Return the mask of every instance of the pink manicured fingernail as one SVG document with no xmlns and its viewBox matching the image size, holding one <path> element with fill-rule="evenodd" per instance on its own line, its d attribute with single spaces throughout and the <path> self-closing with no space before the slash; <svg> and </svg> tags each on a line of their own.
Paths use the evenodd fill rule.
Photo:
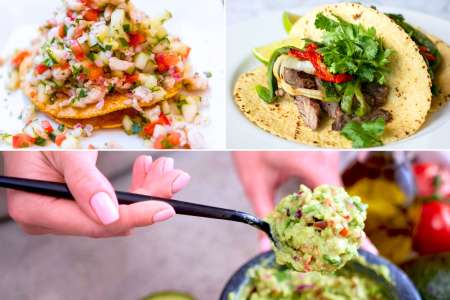
<svg viewBox="0 0 450 300">
<path fill-rule="evenodd" d="M 161 173 L 165 173 L 173 170 L 174 166 L 174 162 L 173 158 L 164 158 L 163 161 L 160 166 L 161 170 Z"/>
<path fill-rule="evenodd" d="M 164 210 L 157 212 L 153 217 L 153 222 L 156 223 L 165 221 L 171 218 L 175 215 L 175 211 L 172 209 L 164 209 Z"/>
<path fill-rule="evenodd" d="M 148 173 L 150 172 L 153 161 L 151 156 L 146 156 L 145 159 L 145 172 Z"/>
<path fill-rule="evenodd" d="M 272 246 L 272 245 L 269 239 L 267 238 L 263 238 L 260 243 L 260 246 L 261 250 L 265 252 L 271 250 Z"/>
<path fill-rule="evenodd" d="M 191 178 L 190 175 L 184 172 L 182 172 L 174 181 L 172 184 L 172 192 L 175 193 L 176 193 L 186 186 L 190 179 Z"/>
<path fill-rule="evenodd" d="M 93 195 L 90 201 L 91 206 L 102 223 L 106 225 L 113 223 L 119 219 L 119 214 L 118 209 L 111 198 L 106 192 L 100 192 Z"/>
</svg>

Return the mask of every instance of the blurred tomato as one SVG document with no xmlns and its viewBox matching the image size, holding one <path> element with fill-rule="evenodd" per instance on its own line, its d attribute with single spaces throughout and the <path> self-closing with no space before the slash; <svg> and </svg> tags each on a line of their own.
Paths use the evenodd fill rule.
<svg viewBox="0 0 450 300">
<path fill-rule="evenodd" d="M 423 198 L 434 199 L 446 199 L 450 198 L 450 171 L 449 169 L 438 164 L 432 163 L 419 163 L 412 166 L 416 177 L 417 192 L 419 197 Z"/>
<path fill-rule="evenodd" d="M 450 252 L 450 204 L 442 201 L 434 201 L 422 204 L 420 219 L 415 231 L 414 238 L 414 248 L 422 255 L 444 252 Z"/>
</svg>

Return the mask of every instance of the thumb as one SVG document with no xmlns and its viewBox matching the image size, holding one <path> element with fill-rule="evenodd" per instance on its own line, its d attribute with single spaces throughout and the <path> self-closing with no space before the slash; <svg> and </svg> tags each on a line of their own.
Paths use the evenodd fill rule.
<svg viewBox="0 0 450 300">
<path fill-rule="evenodd" d="M 96 165 L 97 153 L 77 152 L 67 152 L 60 155 L 60 165 L 66 182 L 72 194 L 85 214 L 98 223 L 106 225 L 113 223 L 119 219 L 119 215 L 118 202 L 113 187 L 105 176 L 97 169 Z"/>
</svg>

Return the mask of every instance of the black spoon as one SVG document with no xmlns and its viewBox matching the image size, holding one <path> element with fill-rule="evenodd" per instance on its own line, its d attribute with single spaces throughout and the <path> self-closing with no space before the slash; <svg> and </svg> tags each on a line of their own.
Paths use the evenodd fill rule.
<svg viewBox="0 0 450 300">
<path fill-rule="evenodd" d="M 277 245 L 278 243 L 274 238 L 271 231 L 270 224 L 250 214 L 244 212 L 233 210 L 203 205 L 163 198 L 119 191 L 115 191 L 119 203 L 127 205 L 139 202 L 147 201 L 151 200 L 165 202 L 172 206 L 177 214 L 233 221 L 247 224 L 265 232 L 273 242 Z M 20 178 L 9 177 L 5 176 L 0 176 L 0 187 L 12 189 L 54 197 L 75 200 L 66 184 L 62 183 L 44 181 Z"/>
</svg>

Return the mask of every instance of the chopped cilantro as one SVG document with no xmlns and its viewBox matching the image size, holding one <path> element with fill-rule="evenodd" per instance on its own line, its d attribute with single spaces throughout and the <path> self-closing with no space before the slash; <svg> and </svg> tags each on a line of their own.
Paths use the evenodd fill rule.
<svg viewBox="0 0 450 300">
<path fill-rule="evenodd" d="M 207 72 L 204 72 L 205 77 L 207 78 L 211 78 L 212 77 L 212 73 L 209 71 L 205 71 Z"/>
<path fill-rule="evenodd" d="M 65 128 L 65 125 L 64 124 L 60 124 L 57 129 L 59 132 L 64 132 Z"/>
<path fill-rule="evenodd" d="M 124 38 L 120 38 L 119 40 L 122 47 L 128 47 L 128 45 L 129 45 L 127 40 Z"/>
<path fill-rule="evenodd" d="M 47 140 L 41 137 L 37 137 L 35 140 L 35 145 L 41 146 L 45 146 L 47 142 Z"/>
<path fill-rule="evenodd" d="M 336 74 L 342 74 L 346 73 L 354 76 L 358 79 L 364 82 L 376 82 L 382 85 L 386 83 L 386 76 L 389 71 L 388 66 L 392 59 L 394 52 L 393 50 L 384 48 L 382 40 L 377 37 L 375 28 L 371 27 L 367 29 L 359 24 L 353 24 L 346 21 L 338 16 L 334 16 L 334 19 L 327 17 L 321 13 L 316 16 L 315 25 L 316 27 L 325 31 L 322 42 L 319 45 L 319 51 L 323 55 L 324 61 L 331 73 Z"/>
<path fill-rule="evenodd" d="M 181 99 L 177 101 L 176 102 L 176 106 L 180 112 L 182 110 L 182 106 L 185 105 L 189 104 L 188 103 L 185 99 Z"/>
<path fill-rule="evenodd" d="M 73 77 L 78 77 L 83 70 L 83 67 L 82 66 L 73 65 L 71 66 L 72 70 L 72 73 Z"/>
<path fill-rule="evenodd" d="M 56 63 L 57 62 L 50 57 L 46 57 L 43 62 L 44 65 L 50 68 L 54 66 Z"/>
<path fill-rule="evenodd" d="M 112 45 L 105 45 L 104 48 L 106 51 L 111 51 L 112 49 Z"/>
<path fill-rule="evenodd" d="M 123 27 L 124 32 L 129 33 L 131 29 L 130 26 L 130 24 L 124 24 Z"/>
<path fill-rule="evenodd" d="M 381 146 L 383 145 L 382 141 L 378 138 L 384 133 L 385 123 L 384 119 L 380 118 L 374 121 L 362 122 L 351 121 L 345 125 L 340 134 L 349 140 L 352 141 L 352 148 L 361 148 Z"/>
</svg>

